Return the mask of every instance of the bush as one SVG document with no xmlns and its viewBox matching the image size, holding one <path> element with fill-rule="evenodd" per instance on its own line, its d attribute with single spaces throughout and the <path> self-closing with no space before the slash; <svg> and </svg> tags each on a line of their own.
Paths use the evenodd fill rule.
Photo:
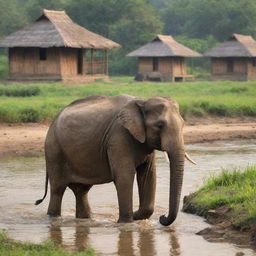
<svg viewBox="0 0 256 256">
<path fill-rule="evenodd" d="M 40 116 L 37 110 L 36 110 L 32 108 L 28 108 L 23 110 L 20 112 L 20 121 L 23 122 L 39 122 L 40 120 Z"/>
<path fill-rule="evenodd" d="M 234 87 L 230 89 L 230 92 L 233 93 L 238 93 L 238 94 L 243 92 L 247 92 L 248 90 L 248 88 L 244 87 Z"/>
<path fill-rule="evenodd" d="M 8 75 L 8 59 L 6 55 L 0 55 L 0 78 L 3 79 L 7 77 Z"/>
<path fill-rule="evenodd" d="M 27 86 L 25 87 L 21 85 L 22 86 L 16 86 L 14 87 L 10 85 L 6 85 L 2 87 L 0 87 L 0 96 L 15 97 L 27 97 L 36 96 L 40 94 L 40 90 L 38 87 L 34 86 Z"/>
</svg>

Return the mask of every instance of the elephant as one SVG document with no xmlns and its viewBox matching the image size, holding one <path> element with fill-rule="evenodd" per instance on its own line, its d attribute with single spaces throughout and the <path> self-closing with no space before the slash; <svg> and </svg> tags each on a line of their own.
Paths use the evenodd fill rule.
<svg viewBox="0 0 256 256">
<path fill-rule="evenodd" d="M 162 215 L 159 220 L 161 224 L 167 226 L 174 222 L 178 212 L 183 178 L 184 162 L 186 156 L 184 148 L 183 130 L 184 122 L 179 112 L 179 106 L 174 99 L 167 97 L 140 98 L 127 95 L 109 96 L 92 96 L 74 101 L 60 112 L 49 127 L 45 142 L 46 177 L 45 186 L 45 193 L 42 199 L 38 200 L 35 204 L 39 204 L 46 198 L 48 187 L 48 179 L 50 186 L 50 199 L 47 214 L 51 216 L 60 216 L 62 199 L 65 190 L 68 186 L 74 193 L 76 200 L 76 218 L 90 218 L 90 210 L 87 195 L 93 185 L 113 182 L 116 188 L 119 208 L 119 223 L 129 222 L 148 218 L 153 214 L 154 208 L 156 183 L 155 150 L 165 151 L 169 157 L 170 169 L 169 210 L 168 216 Z M 136 175 L 137 180 L 139 197 L 139 209 L 133 213 L 133 183 Z"/>
</svg>

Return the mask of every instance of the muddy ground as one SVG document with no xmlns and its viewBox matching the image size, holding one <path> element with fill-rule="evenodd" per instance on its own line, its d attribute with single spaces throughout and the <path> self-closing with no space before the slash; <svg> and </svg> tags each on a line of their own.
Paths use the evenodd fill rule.
<svg viewBox="0 0 256 256">
<path fill-rule="evenodd" d="M 207 118 L 195 119 L 191 118 L 187 120 L 184 129 L 185 143 L 192 143 L 205 142 L 217 140 L 225 140 L 247 138 L 256 138 L 256 118 L 235 118 Z M 17 156 L 38 156 L 43 154 L 44 150 L 44 143 L 49 124 L 35 123 L 13 124 L 0 123 L 0 157 Z"/>
<path fill-rule="evenodd" d="M 232 209 L 225 205 L 222 206 L 215 209 L 211 209 L 202 215 L 208 223 L 213 225 L 199 232 L 196 234 L 203 236 L 207 241 L 212 242 L 230 242 L 236 244 L 241 247 L 249 247 L 256 250 L 256 225 L 247 226 L 239 225 L 234 224 L 232 220 Z M 197 208 L 192 202 L 193 196 L 192 194 L 184 197 L 183 211 L 187 213 L 193 214 L 197 214 Z"/>
</svg>

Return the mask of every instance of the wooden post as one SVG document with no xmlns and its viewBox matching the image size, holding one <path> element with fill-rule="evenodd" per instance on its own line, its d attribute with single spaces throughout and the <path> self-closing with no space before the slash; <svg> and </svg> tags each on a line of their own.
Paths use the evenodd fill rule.
<svg viewBox="0 0 256 256">
<path fill-rule="evenodd" d="M 87 60 L 86 56 L 87 52 L 85 48 L 84 50 L 84 75 L 88 74 L 87 73 Z"/>
<path fill-rule="evenodd" d="M 85 60 L 85 49 L 82 49 L 82 75 L 85 75 L 86 68 L 85 65 L 86 65 Z"/>
<path fill-rule="evenodd" d="M 11 52 L 10 54 L 11 49 L 9 47 L 8 50 L 8 69 L 9 67 L 8 73 L 9 79 L 11 76 L 11 60 L 12 62 L 11 57 Z"/>
<path fill-rule="evenodd" d="M 93 49 L 91 49 L 91 60 L 90 64 L 91 68 L 91 73 L 93 76 L 94 71 L 93 73 Z"/>
<path fill-rule="evenodd" d="M 105 51 L 105 74 L 108 75 L 108 52 L 106 48 Z"/>
</svg>

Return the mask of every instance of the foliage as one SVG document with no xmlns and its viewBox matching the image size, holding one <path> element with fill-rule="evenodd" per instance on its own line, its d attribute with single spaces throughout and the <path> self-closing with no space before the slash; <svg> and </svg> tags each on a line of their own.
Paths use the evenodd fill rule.
<svg viewBox="0 0 256 256">
<path fill-rule="evenodd" d="M 193 204 L 196 211 L 199 215 L 205 215 L 208 210 L 217 208 L 224 205 L 231 208 L 231 216 L 232 220 L 235 224 L 252 225 L 256 225 L 256 166 L 251 166 L 243 170 L 236 169 L 232 171 L 223 170 L 221 174 L 216 176 L 213 176 L 206 180 L 205 185 L 193 194 L 191 195 L 192 201 L 189 203 Z"/>
<path fill-rule="evenodd" d="M 91 256 L 95 255 L 94 251 L 92 249 L 88 249 L 86 252 L 72 253 L 65 252 L 62 248 L 55 248 L 52 242 L 46 242 L 42 244 L 23 243 L 17 242 L 14 241 L 8 238 L 7 237 L 5 233 L 0 233 L 0 255 L 17 256 L 25 255 L 28 256 L 52 255 L 57 256 Z"/>
<path fill-rule="evenodd" d="M 67 4 L 68 1 L 64 0 L 26 0 L 25 3 L 24 10 L 24 14 L 28 17 L 28 21 L 30 22 L 34 22 L 42 13 L 43 8 L 44 9 L 63 10 L 66 8 Z"/>
<path fill-rule="evenodd" d="M 8 59 L 6 55 L 0 55 L 0 78 L 6 78 L 8 75 Z"/>
<path fill-rule="evenodd" d="M 204 38 L 209 35 L 211 35 L 217 40 L 223 41 L 227 39 L 231 34 L 236 33 L 249 34 L 255 36 L 256 15 L 256 2 L 252 0 L 236 1 L 238 0 L 225 0 L 221 1 L 217 0 L 173 0 L 162 12 L 162 19 L 165 25 L 164 32 L 176 35 L 183 34 L 195 38 Z"/>
<path fill-rule="evenodd" d="M 187 36 L 183 35 L 179 35 L 174 38 L 180 43 L 198 52 L 203 53 L 207 50 L 211 48 L 217 44 L 217 42 L 213 37 L 212 35 L 208 35 L 207 37 L 203 38 L 190 38 Z"/>
<path fill-rule="evenodd" d="M 124 1 L 116 0 L 112 0 L 107 3 L 103 0 L 79 0 L 71 3 L 67 7 L 68 13 L 75 22 L 93 31 L 109 38 L 117 42 L 122 45 L 122 49 L 112 51 L 109 57 L 110 63 L 110 70 L 111 74 L 134 74 L 136 70 L 136 60 L 124 57 L 126 54 L 144 44 L 153 38 L 157 34 L 162 32 L 162 24 L 156 15 L 153 8 L 145 3 L 144 0 L 130 0 Z"/>
<path fill-rule="evenodd" d="M 29 86 L 23 85 L 19 84 L 21 85 L 16 85 L 12 86 L 8 85 L 0 85 L 0 96 L 15 97 L 28 97 L 35 96 L 40 94 L 40 88 L 36 86 Z"/>
<path fill-rule="evenodd" d="M 0 38 L 21 28 L 27 23 L 27 19 L 23 12 L 19 12 L 16 7 L 20 5 L 19 0 L 7 0 L 9 1 L 4 0 L 0 0 L 0 15 L 1 19 L 0 24 Z"/>
<path fill-rule="evenodd" d="M 164 96 L 169 96 L 174 98 L 178 101 L 182 115 L 186 120 L 190 116 L 204 116 L 208 114 L 220 116 L 256 116 L 256 89 L 255 82 L 232 82 L 228 81 L 212 82 L 195 82 L 173 83 L 149 82 L 135 82 L 132 77 L 114 77 L 112 81 L 105 82 L 100 81 L 82 86 L 74 85 L 70 86 L 59 84 L 44 84 L 18 85 L 12 84 L 4 85 L 0 85 L 0 88 L 7 88 L 11 91 L 20 88 L 33 88 L 40 93 L 32 97 L 14 97 L 0 96 L 0 122 L 34 122 L 51 121 L 60 110 L 74 100 L 88 96 L 98 94 L 112 96 L 119 94 L 128 94 L 141 97 Z"/>
</svg>

